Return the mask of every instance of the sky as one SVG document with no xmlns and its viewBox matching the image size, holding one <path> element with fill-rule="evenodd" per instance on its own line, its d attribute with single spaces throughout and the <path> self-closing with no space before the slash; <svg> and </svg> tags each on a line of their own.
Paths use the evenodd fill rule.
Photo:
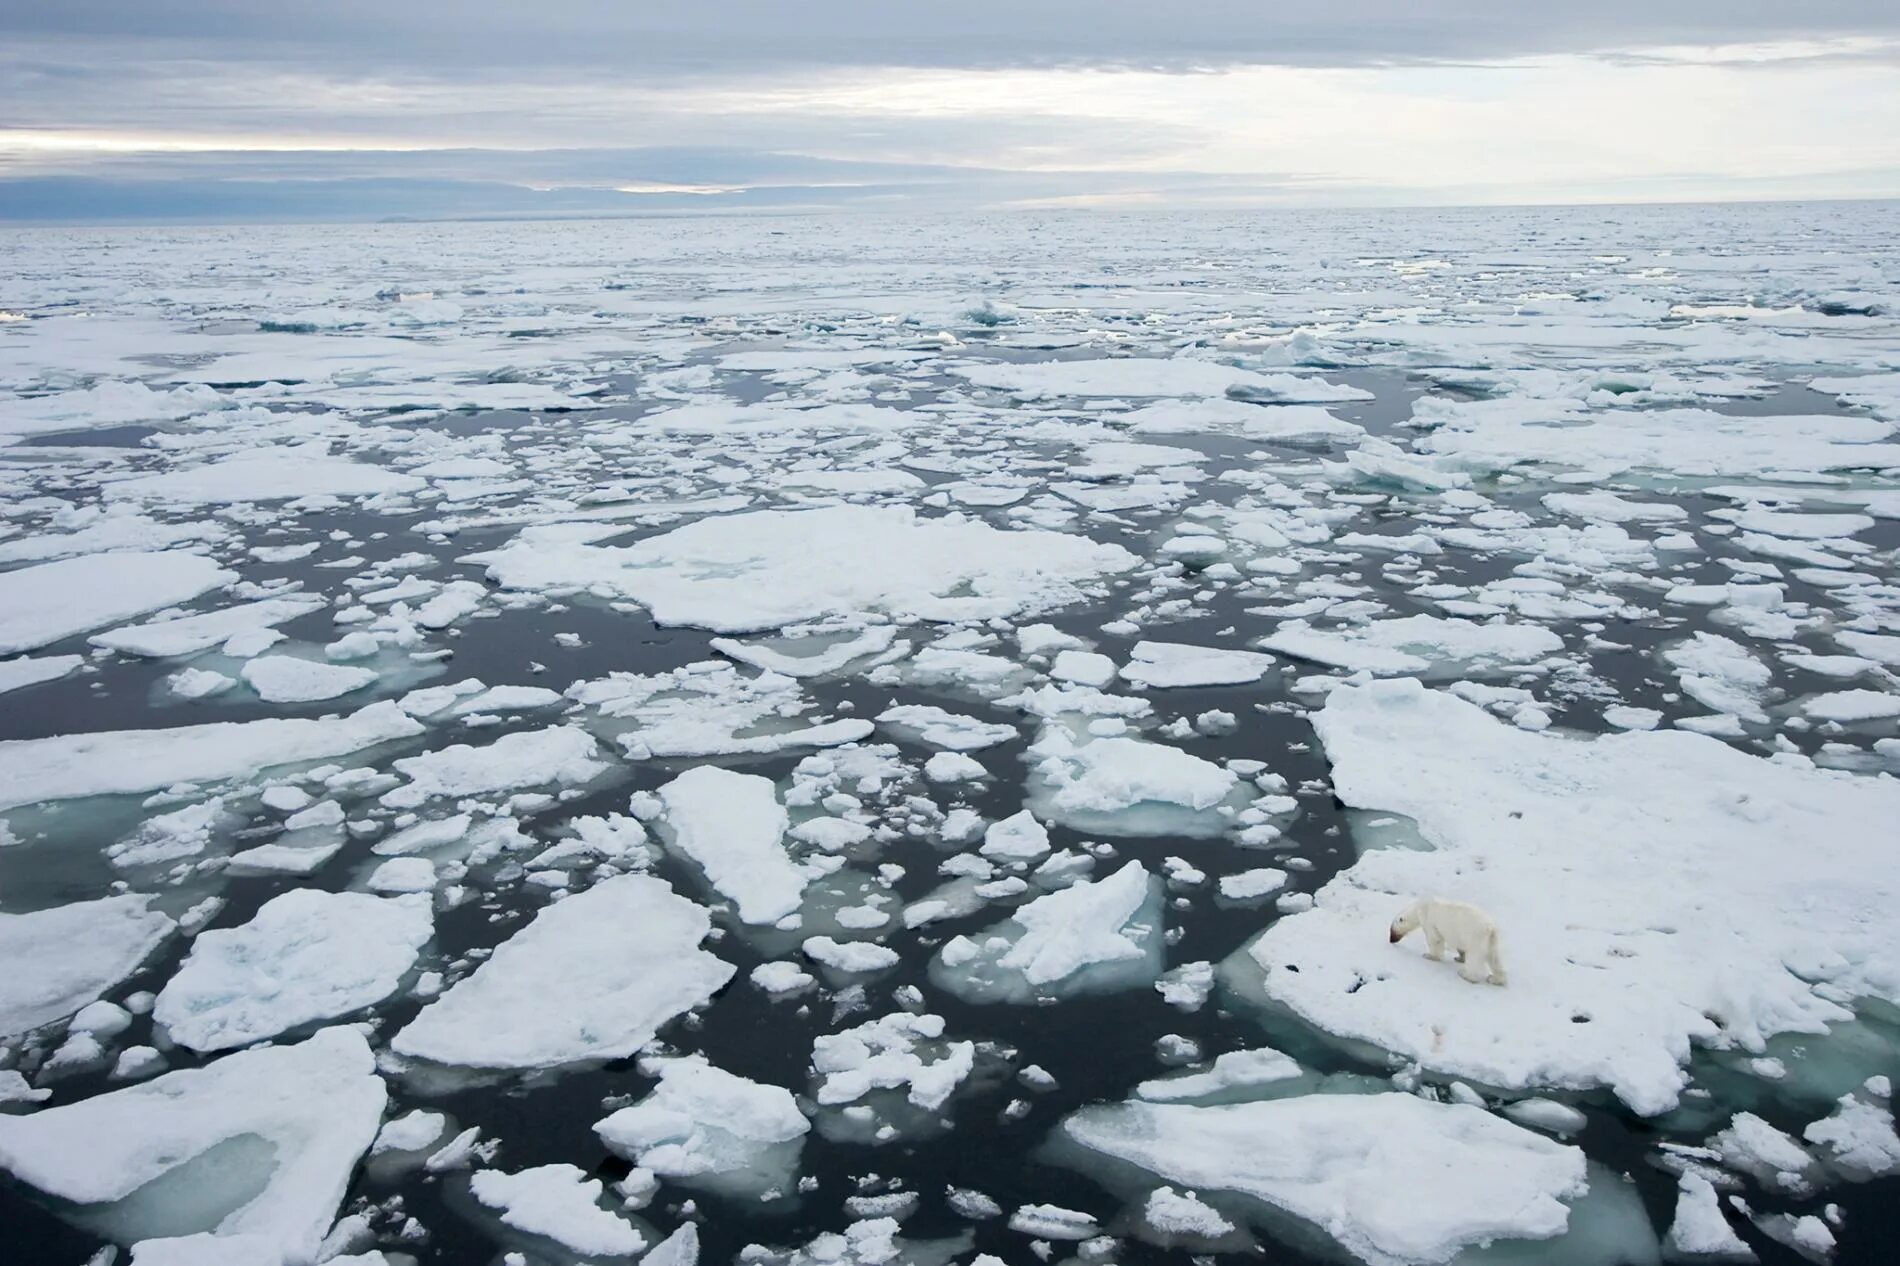
<svg viewBox="0 0 1900 1266">
<path fill-rule="evenodd" d="M 218 0 L 0 0 L 0 220 L 65 222 L 573 215 L 817 209 L 1086 208 L 1421 205 L 1900 197 L 1900 0 L 963 0 L 952 6 L 897 0 Z"/>
</svg>

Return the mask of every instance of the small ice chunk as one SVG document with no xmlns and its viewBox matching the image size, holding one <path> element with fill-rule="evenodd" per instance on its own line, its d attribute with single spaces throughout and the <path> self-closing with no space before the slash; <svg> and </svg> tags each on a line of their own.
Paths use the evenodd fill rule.
<svg viewBox="0 0 1900 1266">
<path fill-rule="evenodd" d="M 424 857 L 393 857 L 378 865 L 365 881 L 366 886 L 373 892 L 389 894 L 425 893 L 433 890 L 436 878 L 434 863 Z"/>
<path fill-rule="evenodd" d="M 582 1255 L 624 1256 L 636 1253 L 645 1246 L 645 1239 L 630 1222 L 602 1206 L 604 1184 L 572 1164 L 555 1163 L 509 1173 L 498 1170 L 480 1170 L 469 1177 L 469 1192 L 482 1204 L 499 1212 L 502 1223 L 525 1233 L 546 1237 Z"/>
<path fill-rule="evenodd" d="M 983 780 L 991 776 L 980 762 L 960 752 L 945 751 L 934 754 L 924 765 L 925 778 L 934 783 L 954 783 Z"/>
<path fill-rule="evenodd" d="M 764 1168 L 795 1170 L 797 1149 L 792 1149 L 789 1165 L 767 1164 L 767 1157 L 802 1138 L 811 1127 L 789 1090 L 739 1077 L 713 1065 L 699 1055 L 657 1062 L 658 1087 L 643 1099 L 602 1119 L 593 1128 L 611 1150 L 661 1177 L 690 1178 L 708 1174 L 739 1174 Z"/>
<path fill-rule="evenodd" d="M 1137 685 L 1153 688 L 1197 687 L 1246 684 L 1257 680 L 1276 663 L 1273 656 L 1257 652 L 1156 641 L 1141 641 L 1132 648 L 1130 662 L 1120 670 L 1123 678 Z"/>
<path fill-rule="evenodd" d="M 1273 894 L 1285 886 L 1290 877 L 1286 870 L 1270 867 L 1262 867 L 1225 875 L 1218 880 L 1218 887 L 1221 897 L 1234 901 L 1246 901 L 1260 898 Z"/>
<path fill-rule="evenodd" d="M 815 984 L 815 978 L 790 961 L 779 960 L 759 964 L 750 974 L 751 981 L 769 994 L 776 996 L 797 992 Z"/>
<path fill-rule="evenodd" d="M 277 703 L 298 703 L 328 700 L 366 687 L 375 681 L 378 675 L 374 670 L 332 664 L 283 655 L 265 655 L 247 662 L 239 675 L 265 701 Z"/>
<path fill-rule="evenodd" d="M 1047 854 L 1050 849 L 1049 833 L 1028 810 L 1022 810 L 1007 818 L 989 825 L 985 831 L 983 844 L 979 850 L 983 855 L 1001 860 L 1033 860 Z"/>
<path fill-rule="evenodd" d="M 1290 1057 L 1272 1048 L 1262 1048 L 1228 1052 L 1218 1056 L 1206 1070 L 1144 1081 L 1136 1087 L 1136 1097 L 1153 1102 L 1193 1101 L 1291 1079 L 1301 1075 L 1300 1065 Z"/>
<path fill-rule="evenodd" d="M 1235 1225 L 1219 1212 L 1189 1192 L 1183 1193 L 1163 1186 L 1152 1192 L 1142 1209 L 1141 1219 L 1153 1231 L 1163 1236 L 1183 1236 L 1211 1239 L 1230 1234 L 1236 1229 Z"/>
<path fill-rule="evenodd" d="M 1021 1205 L 1010 1216 L 1008 1224 L 1011 1230 L 1038 1238 L 1071 1241 L 1087 1240 L 1101 1234 L 1100 1224 L 1087 1214 L 1048 1204 Z"/>
<path fill-rule="evenodd" d="M 818 963 L 844 973 L 862 973 L 884 970 L 897 964 L 899 957 L 895 950 L 867 941 L 840 942 L 828 936 L 815 936 L 805 940 L 801 947 L 804 953 Z"/>
<path fill-rule="evenodd" d="M 938 1015 L 895 1012 L 842 1032 L 818 1037 L 813 1044 L 812 1066 L 817 1079 L 815 1097 L 820 1105 L 833 1106 L 853 1103 L 878 1090 L 904 1089 L 909 1103 L 928 1111 L 939 1111 L 974 1068 L 975 1046 L 969 1041 L 943 1041 L 944 1020 Z"/>
<path fill-rule="evenodd" d="M 1754 1262 L 1755 1254 L 1735 1232 L 1722 1212 L 1716 1191 L 1706 1178 L 1691 1171 L 1681 1175 L 1675 1212 L 1664 1244 L 1671 1256 L 1711 1262 Z"/>
</svg>

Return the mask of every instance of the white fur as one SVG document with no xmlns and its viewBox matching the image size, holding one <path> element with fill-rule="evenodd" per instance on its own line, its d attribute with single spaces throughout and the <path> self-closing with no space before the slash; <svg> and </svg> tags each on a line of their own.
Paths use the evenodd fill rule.
<svg viewBox="0 0 1900 1266">
<path fill-rule="evenodd" d="M 1467 982 L 1504 986 L 1508 981 L 1499 950 L 1499 934 L 1494 919 L 1477 907 L 1466 903 L 1432 898 L 1416 901 L 1396 918 L 1390 927 L 1390 940 L 1395 944 L 1416 929 L 1424 932 L 1427 948 L 1426 957 L 1435 961 L 1442 960 L 1449 949 L 1460 966 L 1460 974 Z"/>
</svg>

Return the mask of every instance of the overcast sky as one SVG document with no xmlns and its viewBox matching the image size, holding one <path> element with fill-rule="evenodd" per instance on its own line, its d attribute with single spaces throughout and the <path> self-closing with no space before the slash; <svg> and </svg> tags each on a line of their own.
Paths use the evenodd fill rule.
<svg viewBox="0 0 1900 1266">
<path fill-rule="evenodd" d="M 316 218 L 798 207 L 1314 205 L 1900 196 L 1900 0 L 962 0 L 956 5 L 860 0 L 333 0 L 299 5 L 243 0 L 0 2 L 0 219 Z"/>
</svg>

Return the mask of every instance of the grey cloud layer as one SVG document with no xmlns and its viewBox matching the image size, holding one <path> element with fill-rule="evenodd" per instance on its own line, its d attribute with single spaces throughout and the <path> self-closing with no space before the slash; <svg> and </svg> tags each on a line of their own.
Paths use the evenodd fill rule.
<svg viewBox="0 0 1900 1266">
<path fill-rule="evenodd" d="M 467 73 L 479 68 L 568 66 L 642 73 L 875 65 L 974 67 L 1093 64 L 1172 68 L 1252 63 L 1330 66 L 1620 50 L 1647 46 L 1900 33 L 1900 5 L 1867 0 L 1380 0 L 1142 0 L 969 0 L 951 7 L 880 0 L 541 0 L 333 0 L 312 4 L 268 4 L 250 0 L 66 0 L 62 3 L 0 5 L 0 44 L 54 51 L 88 47 L 109 63 L 155 56 L 244 61 L 343 72 L 403 68 L 412 72 Z"/>
</svg>

